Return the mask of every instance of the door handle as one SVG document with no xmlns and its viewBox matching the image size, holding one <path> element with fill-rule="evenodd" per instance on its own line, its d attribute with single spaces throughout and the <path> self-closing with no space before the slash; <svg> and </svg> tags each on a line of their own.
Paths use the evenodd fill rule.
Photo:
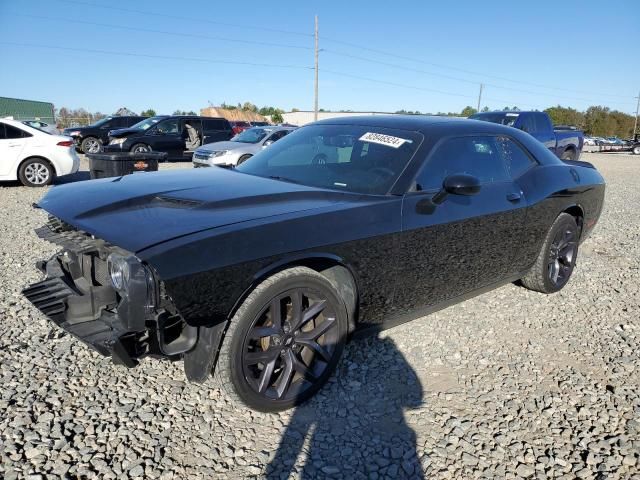
<svg viewBox="0 0 640 480">
<path fill-rule="evenodd" d="M 508 193 L 506 197 L 508 201 L 512 202 L 516 202 L 520 200 L 522 196 L 521 192 L 510 192 L 512 193 Z"/>
</svg>

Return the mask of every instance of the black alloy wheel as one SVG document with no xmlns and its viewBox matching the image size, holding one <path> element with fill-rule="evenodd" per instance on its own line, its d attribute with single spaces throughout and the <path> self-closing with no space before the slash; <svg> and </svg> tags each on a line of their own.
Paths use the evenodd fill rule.
<svg viewBox="0 0 640 480">
<path fill-rule="evenodd" d="M 328 367 L 335 352 L 339 337 L 338 322 L 336 316 L 336 306 L 332 304 L 318 292 L 301 288 L 296 288 L 276 297 L 263 310 L 254 321 L 245 340 L 242 357 L 243 373 L 245 379 L 255 392 L 269 399 L 287 401 L 297 398 L 318 381 Z"/>
<path fill-rule="evenodd" d="M 293 267 L 277 273 L 265 280 L 254 289 L 239 308 L 230 323 L 221 346 L 214 372 L 217 383 L 225 390 L 229 398 L 257 410 L 267 412 L 280 411 L 300 404 L 317 392 L 328 380 L 338 363 L 346 342 L 347 326 L 347 316 L 344 302 L 328 279 L 314 270 L 304 267 Z"/>
<path fill-rule="evenodd" d="M 575 229 L 569 226 L 558 230 L 550 246 L 548 264 L 548 273 L 549 279 L 556 287 L 560 288 L 565 285 L 571 275 L 574 267 L 578 244 L 577 233 Z"/>
<path fill-rule="evenodd" d="M 531 290 L 549 294 L 561 290 L 567 283 L 571 276 L 575 266 L 578 253 L 579 240 L 580 236 L 577 219 L 567 213 L 561 213 L 553 223 L 547 234 L 535 263 L 521 280 L 522 285 Z"/>
</svg>

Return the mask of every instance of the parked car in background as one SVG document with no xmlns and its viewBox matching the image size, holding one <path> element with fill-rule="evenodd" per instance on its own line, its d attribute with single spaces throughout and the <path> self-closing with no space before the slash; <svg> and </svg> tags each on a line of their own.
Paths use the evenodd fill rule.
<svg viewBox="0 0 640 480">
<path fill-rule="evenodd" d="M 579 160 L 583 145 L 583 133 L 573 127 L 569 128 L 554 129 L 551 119 L 546 112 L 530 111 L 497 111 L 479 113 L 469 116 L 470 119 L 486 121 L 517 128 L 528 133 L 541 142 L 560 159 L 567 160 Z"/>
<path fill-rule="evenodd" d="M 303 126 L 234 169 L 215 168 L 151 173 L 60 186 L 48 192 L 38 205 L 50 214 L 49 223 L 36 231 L 40 237 L 62 246 L 62 251 L 38 265 L 47 277 L 24 290 L 24 295 L 56 324 L 123 366 L 134 367 L 145 355 L 183 361 L 186 379 L 202 383 L 212 376 L 230 399 L 261 411 L 276 411 L 294 407 L 314 395 L 332 376 L 348 340 L 403 323 L 519 279 L 526 288 L 548 294 L 562 290 L 572 275 L 581 243 L 588 237 L 600 217 L 606 185 L 598 171 L 586 162 L 562 162 L 534 138 L 518 130 L 484 122 L 414 115 L 335 118 Z M 339 162 L 317 162 L 316 152 L 306 146 L 320 144 L 338 150 Z"/>
<path fill-rule="evenodd" d="M 230 123 L 232 127 L 233 131 L 234 134 L 238 134 L 252 126 L 249 122 L 245 121 L 231 121 Z"/>
<path fill-rule="evenodd" d="M 20 180 L 23 185 L 33 187 L 39 187 L 51 184 L 56 177 L 74 173 L 78 171 L 79 165 L 79 158 L 76 152 L 73 140 L 69 137 L 49 134 L 48 132 L 32 127 L 20 121 L 1 119 L 0 124 L 0 181 Z"/>
<path fill-rule="evenodd" d="M 597 140 L 596 138 L 585 136 L 584 139 L 584 145 L 589 146 L 596 146 L 598 145 Z"/>
<path fill-rule="evenodd" d="M 46 132 L 55 135 L 60 135 L 61 132 L 53 125 L 48 124 L 39 120 L 22 120 L 22 123 L 29 126 Z"/>
<path fill-rule="evenodd" d="M 626 144 L 626 142 L 619 138 L 615 136 L 611 136 L 606 138 L 607 142 L 612 145 L 619 145 L 621 146 Z"/>
<path fill-rule="evenodd" d="M 239 165 L 260 151 L 282 138 L 295 129 L 287 127 L 254 127 L 247 129 L 235 136 L 230 141 L 217 142 L 204 145 L 195 150 L 192 159 L 194 167 L 219 166 L 234 166 Z"/>
<path fill-rule="evenodd" d="M 268 126 L 273 125 L 266 121 L 252 121 L 250 123 L 252 127 L 261 126 Z"/>
<path fill-rule="evenodd" d="M 191 160 L 192 152 L 201 145 L 230 139 L 233 135 L 232 128 L 229 122 L 223 118 L 192 116 L 158 116 L 150 117 L 127 129 L 112 130 L 109 134 L 109 143 L 104 148 L 105 152 L 117 152 L 126 151 L 138 153 L 153 151 L 166 152 L 170 160 Z"/>
<path fill-rule="evenodd" d="M 102 151 L 104 145 L 108 144 L 108 135 L 110 130 L 130 127 L 144 119 L 146 117 L 138 116 L 108 116 L 86 127 L 71 127 L 63 130 L 63 134 L 72 137 L 76 143 L 77 148 L 83 153 L 97 153 Z"/>
</svg>

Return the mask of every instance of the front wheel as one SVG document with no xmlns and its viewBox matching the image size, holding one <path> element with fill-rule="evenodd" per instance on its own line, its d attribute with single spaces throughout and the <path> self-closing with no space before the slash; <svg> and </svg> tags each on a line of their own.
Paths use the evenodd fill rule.
<svg viewBox="0 0 640 480">
<path fill-rule="evenodd" d="M 634 146 L 632 150 L 632 153 L 636 155 L 640 155 L 640 145 L 636 146 Z"/>
<path fill-rule="evenodd" d="M 529 289 L 544 293 L 554 293 L 562 289 L 568 281 L 575 267 L 578 250 L 579 237 L 578 228 L 574 217 L 566 213 L 561 213 L 554 222 L 546 237 L 536 262 L 526 276 L 521 279 L 522 284 Z"/>
<path fill-rule="evenodd" d="M 130 151 L 133 153 L 147 153 L 151 151 L 151 149 L 148 145 L 140 143 L 138 144 L 133 145 Z"/>
<path fill-rule="evenodd" d="M 284 410 L 300 404 L 312 396 L 325 384 L 336 367 L 344 348 L 347 330 L 347 317 L 344 303 L 329 281 L 319 273 L 304 267 L 295 267 L 280 272 L 262 282 L 245 300 L 232 319 L 219 353 L 218 363 L 215 368 L 215 378 L 231 398 L 259 411 L 272 412 Z"/>
<path fill-rule="evenodd" d="M 102 145 L 100 141 L 94 137 L 86 137 L 81 143 L 81 151 L 86 154 L 91 154 L 98 153 L 102 151 Z"/>
</svg>

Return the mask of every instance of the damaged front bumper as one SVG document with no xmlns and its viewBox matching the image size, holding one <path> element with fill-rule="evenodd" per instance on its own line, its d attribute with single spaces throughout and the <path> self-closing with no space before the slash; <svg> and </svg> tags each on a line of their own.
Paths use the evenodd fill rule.
<svg viewBox="0 0 640 480">
<path fill-rule="evenodd" d="M 162 284 L 156 278 L 151 268 L 140 263 L 133 255 L 51 217 L 48 224 L 36 230 L 39 237 L 61 246 L 63 250 L 47 261 L 39 262 L 38 266 L 46 275 L 45 279 L 26 288 L 23 292 L 27 299 L 58 326 L 84 342 L 101 354 L 112 357 L 114 363 L 134 367 L 139 359 L 147 355 L 171 358 L 191 350 L 197 342 L 198 329 L 188 325 L 173 306 L 171 300 L 164 294 Z M 111 254 L 127 255 L 132 263 L 126 287 L 116 288 L 111 279 L 108 260 Z"/>
</svg>

